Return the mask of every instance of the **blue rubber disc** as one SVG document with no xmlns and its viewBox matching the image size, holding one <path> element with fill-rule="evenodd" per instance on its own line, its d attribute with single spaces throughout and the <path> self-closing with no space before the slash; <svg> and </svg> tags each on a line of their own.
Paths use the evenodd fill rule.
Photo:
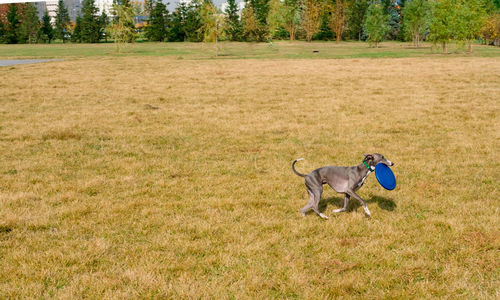
<svg viewBox="0 0 500 300">
<path fill-rule="evenodd" d="M 394 190 L 396 186 L 396 179 L 393 172 L 392 171 L 388 166 L 382 163 L 380 163 L 376 165 L 375 170 L 375 174 L 378 181 L 380 185 L 384 188 L 388 190 Z"/>
</svg>

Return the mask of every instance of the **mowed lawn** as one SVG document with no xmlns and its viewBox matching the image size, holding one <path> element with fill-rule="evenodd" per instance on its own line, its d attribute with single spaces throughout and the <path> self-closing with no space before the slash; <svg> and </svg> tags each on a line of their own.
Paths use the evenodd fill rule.
<svg viewBox="0 0 500 300">
<path fill-rule="evenodd" d="M 500 293 L 499 165 L 500 133 L 500 57 L 443 56 L 369 59 L 251 59 L 197 60 L 130 55 L 102 57 L 72 58 L 63 61 L 0 68 L 0 298 L 231 298 L 244 299 L 284 298 L 317 299 L 341 297 L 352 298 L 498 298 Z M 393 162 L 398 185 L 394 191 L 385 191 L 371 174 L 358 194 L 367 200 L 373 218 L 366 218 L 362 208 L 352 200 L 348 213 L 332 214 L 332 210 L 342 206 L 343 196 L 326 187 L 320 209 L 331 218 L 326 222 L 312 212 L 303 218 L 298 211 L 308 201 L 303 179 L 293 174 L 290 165 L 295 158 L 306 158 L 296 166 L 303 173 L 325 165 L 360 165 L 364 153 L 380 152 Z"/>
</svg>

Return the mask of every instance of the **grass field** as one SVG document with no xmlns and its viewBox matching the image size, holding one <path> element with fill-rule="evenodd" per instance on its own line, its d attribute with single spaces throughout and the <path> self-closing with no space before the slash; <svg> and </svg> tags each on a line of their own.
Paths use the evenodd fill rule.
<svg viewBox="0 0 500 300">
<path fill-rule="evenodd" d="M 311 43 L 301 42 L 290 43 L 286 41 L 279 41 L 272 44 L 262 43 L 234 43 L 225 42 L 219 43 L 218 59 L 294 59 L 313 58 L 317 59 L 346 58 L 392 58 L 415 57 L 437 57 L 441 59 L 445 57 L 441 54 L 441 50 L 428 43 L 419 48 L 414 48 L 409 43 L 387 42 L 381 43 L 380 48 L 372 48 L 363 42 L 345 42 L 338 44 L 330 42 L 315 42 Z M 109 56 L 113 57 L 136 56 L 152 56 L 171 57 L 177 59 L 190 59 L 203 60 L 215 58 L 215 48 L 213 43 L 137 43 L 125 46 L 123 53 L 118 53 L 114 44 L 110 43 L 100 44 L 57 44 L 49 45 L 45 44 L 23 45 L 0 45 L 0 58 L 68 58 Z M 449 50 L 453 56 L 472 57 L 500 57 L 500 48 L 480 45 L 475 45 L 472 53 L 466 53 L 464 48 L 451 45 Z"/>
<path fill-rule="evenodd" d="M 499 161 L 500 137 L 500 56 L 426 54 L 421 57 L 366 59 L 304 59 L 264 57 L 257 59 L 180 59 L 174 56 L 128 55 L 68 55 L 65 61 L 0 68 L 0 298 L 257 298 L 441 298 L 492 299 L 500 297 Z M 296 166 L 302 173 L 328 164 L 357 165 L 368 152 L 380 152 L 393 162 L 398 185 L 395 191 L 384 191 L 372 174 L 358 194 L 367 200 L 373 218 L 366 218 L 362 208 L 352 200 L 349 212 L 333 215 L 332 210 L 341 207 L 343 197 L 326 187 L 320 209 L 331 218 L 325 222 L 312 212 L 303 218 L 298 211 L 308 201 L 302 178 L 292 174 L 290 163 L 299 156 L 307 159 Z M 0 46 L 0 57 L 27 56 L 30 48 Z M 347 53 L 351 44 L 339 47 L 339 53 Z M 244 54 L 244 46 L 227 45 Z"/>
</svg>

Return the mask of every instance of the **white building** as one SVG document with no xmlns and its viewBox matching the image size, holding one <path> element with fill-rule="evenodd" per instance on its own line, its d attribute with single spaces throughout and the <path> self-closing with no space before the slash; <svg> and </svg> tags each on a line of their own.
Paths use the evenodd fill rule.
<svg viewBox="0 0 500 300">
<path fill-rule="evenodd" d="M 95 0 L 95 5 L 99 10 L 99 14 L 102 14 L 102 12 L 105 12 L 109 17 L 110 13 L 110 9 L 111 9 L 113 4 L 113 0 Z"/>
<path fill-rule="evenodd" d="M 43 16 L 46 9 L 51 18 L 51 22 L 54 23 L 55 18 L 58 5 L 58 0 L 0 0 L 0 4 L 20 3 L 24 3 L 29 2 L 34 4 L 37 9 L 39 17 Z M 76 17 L 80 14 L 81 8 L 81 0 L 64 0 L 70 19 L 75 23 Z"/>
</svg>

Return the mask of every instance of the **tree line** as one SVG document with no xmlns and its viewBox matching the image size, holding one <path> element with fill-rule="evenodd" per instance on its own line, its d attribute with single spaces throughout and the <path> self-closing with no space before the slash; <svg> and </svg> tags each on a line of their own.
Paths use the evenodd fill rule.
<svg viewBox="0 0 500 300">
<path fill-rule="evenodd" d="M 174 11 L 170 12 L 161 0 L 146 0 L 141 8 L 128 0 L 114 0 L 109 16 L 104 13 L 100 14 L 94 0 L 83 0 L 81 15 L 77 17 L 75 23 L 71 22 L 63 0 L 60 0 L 53 24 L 47 12 L 39 21 L 36 9 L 31 3 L 11 4 L 5 17 L 0 19 L 0 43 L 49 43 L 55 39 L 80 43 L 96 43 L 110 38 L 118 44 L 133 42 L 138 38 L 153 41 L 177 41 L 206 42 L 224 40 L 235 41 L 262 42 L 280 39 L 313 41 L 311 40 L 364 40 L 376 47 L 384 40 L 412 41 L 417 48 L 425 39 L 441 46 L 444 52 L 452 41 L 471 47 L 472 42 L 479 39 L 485 43 L 493 43 L 500 47 L 500 0 L 292 0 L 247 0 L 241 13 L 235 0 L 228 0 L 224 11 L 218 10 L 211 0 L 194 0 L 180 3 Z M 144 16 L 147 21 L 141 26 L 133 20 L 137 16 Z"/>
</svg>

